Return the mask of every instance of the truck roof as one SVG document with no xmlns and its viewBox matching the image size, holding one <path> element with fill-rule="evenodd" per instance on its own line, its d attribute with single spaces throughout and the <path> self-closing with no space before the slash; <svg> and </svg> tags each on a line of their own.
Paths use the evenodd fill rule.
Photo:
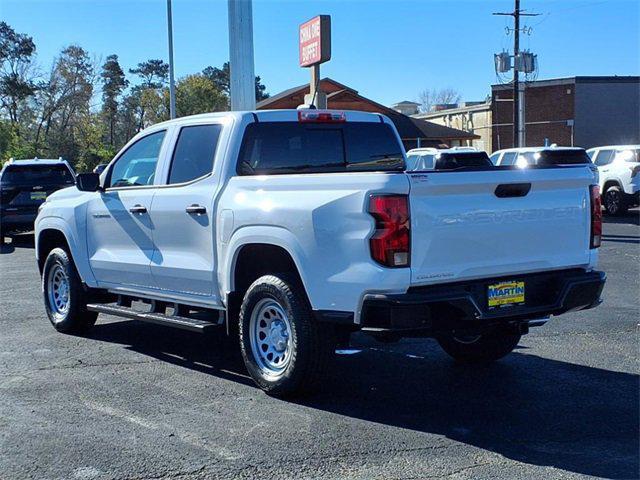
<svg viewBox="0 0 640 480">
<path fill-rule="evenodd" d="M 379 113 L 375 113 L 352 110 L 348 110 L 324 109 L 320 110 L 304 109 L 273 109 L 269 110 L 241 111 L 216 112 L 187 116 L 161 122 L 149 127 L 151 129 L 171 125 L 177 125 L 222 118 L 231 118 L 240 119 L 248 116 L 257 117 L 258 121 L 298 121 L 299 112 L 318 112 L 327 113 L 344 114 L 347 121 L 379 122 L 381 118 L 385 118 L 386 122 L 391 123 L 385 116 Z"/>
<path fill-rule="evenodd" d="M 67 161 L 61 158 L 55 159 L 42 159 L 38 158 L 28 159 L 15 159 L 11 158 L 7 164 L 8 165 L 17 165 L 21 166 L 38 165 L 52 165 L 61 164 L 68 165 Z"/>
<path fill-rule="evenodd" d="M 535 152 L 546 151 L 569 150 L 576 151 L 581 150 L 585 150 L 581 147 L 561 146 L 554 145 L 550 146 L 525 147 L 502 149 L 498 150 L 492 153 L 503 152 Z"/>
</svg>

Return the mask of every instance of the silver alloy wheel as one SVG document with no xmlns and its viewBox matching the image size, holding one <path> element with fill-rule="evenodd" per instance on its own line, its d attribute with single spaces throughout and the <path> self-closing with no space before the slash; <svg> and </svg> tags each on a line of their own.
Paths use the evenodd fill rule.
<svg viewBox="0 0 640 480">
<path fill-rule="evenodd" d="M 69 309 L 70 301 L 70 291 L 69 280 L 63 268 L 60 264 L 56 263 L 51 269 L 48 274 L 47 285 L 48 300 L 50 309 L 56 314 L 64 318 Z"/>
<path fill-rule="evenodd" d="M 282 374 L 288 365 L 291 357 L 291 325 L 284 309 L 275 299 L 266 298 L 261 300 L 255 305 L 251 314 L 249 329 L 251 349 L 254 359 L 262 371 L 268 376 L 278 376 Z"/>
</svg>

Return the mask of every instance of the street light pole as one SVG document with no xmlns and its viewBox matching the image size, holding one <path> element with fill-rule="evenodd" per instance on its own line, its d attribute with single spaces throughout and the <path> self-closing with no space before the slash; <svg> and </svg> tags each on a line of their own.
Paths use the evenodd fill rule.
<svg viewBox="0 0 640 480">
<path fill-rule="evenodd" d="M 255 90 L 254 56 L 253 43 L 252 0 L 228 0 L 229 41 L 230 49 L 230 90 L 231 110 L 235 111 L 250 110 L 255 110 L 256 105 Z"/>
<path fill-rule="evenodd" d="M 170 118 L 172 119 L 176 118 L 176 107 L 175 88 L 174 73 L 173 50 L 172 16 L 171 0 L 167 0 L 167 12 L 168 34 L 169 62 L 169 84 L 170 106 Z"/>
</svg>

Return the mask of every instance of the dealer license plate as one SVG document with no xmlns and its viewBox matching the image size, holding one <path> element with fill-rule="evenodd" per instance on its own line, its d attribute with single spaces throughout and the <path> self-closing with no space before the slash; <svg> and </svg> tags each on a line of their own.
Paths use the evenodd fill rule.
<svg viewBox="0 0 640 480">
<path fill-rule="evenodd" d="M 520 305 L 525 303 L 525 281 L 508 281 L 494 284 L 488 286 L 488 305 L 490 308 L 511 305 Z"/>
<path fill-rule="evenodd" d="M 47 193 L 45 192 L 31 192 L 30 196 L 31 200 L 45 200 L 47 196 Z"/>
</svg>

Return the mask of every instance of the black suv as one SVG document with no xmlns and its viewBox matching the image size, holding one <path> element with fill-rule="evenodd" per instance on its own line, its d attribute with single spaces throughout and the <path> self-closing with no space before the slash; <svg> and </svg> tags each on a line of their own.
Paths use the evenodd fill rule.
<svg viewBox="0 0 640 480">
<path fill-rule="evenodd" d="M 39 206 L 44 202 L 48 195 L 59 189 L 75 185 L 75 178 L 73 170 L 65 160 L 46 160 L 34 159 L 32 160 L 11 160 L 5 164 L 0 173 L 0 244 L 3 240 L 5 234 L 15 231 L 32 231 Z"/>
</svg>

